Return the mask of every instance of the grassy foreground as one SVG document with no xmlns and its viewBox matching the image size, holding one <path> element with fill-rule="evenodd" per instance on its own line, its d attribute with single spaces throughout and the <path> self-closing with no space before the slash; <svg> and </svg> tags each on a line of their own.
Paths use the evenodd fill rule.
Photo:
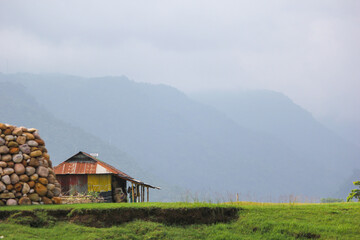
<svg viewBox="0 0 360 240">
<path fill-rule="evenodd" d="M 360 203 L 313 204 L 265 204 L 240 202 L 227 205 L 242 207 L 243 210 L 239 212 L 239 219 L 233 222 L 209 225 L 170 226 L 159 223 L 140 221 L 136 221 L 109 228 L 94 228 L 82 226 L 66 222 L 57 222 L 54 226 L 43 228 L 35 228 L 4 222 L 0 223 L 0 238 L 7 239 L 119 239 L 360 239 Z M 155 206 L 165 208 L 215 206 L 220 206 L 216 204 L 166 203 L 147 203 L 143 204 L 87 204 L 52 206 L 34 206 L 2 207 L 0 210 L 19 210 L 65 208 L 88 208 L 143 207 Z"/>
<path fill-rule="evenodd" d="M 12 206 L 0 207 L 0 211 L 28 210 L 35 210 L 40 209 L 44 210 L 51 209 L 102 209 L 123 208 L 135 208 L 154 207 L 165 208 L 163 209 L 170 208 L 186 208 L 209 207 L 226 207 L 230 205 L 223 204 L 197 203 L 173 202 L 175 203 L 163 203 L 145 202 L 143 203 L 99 203 L 77 204 L 51 205 L 32 205 Z"/>
</svg>

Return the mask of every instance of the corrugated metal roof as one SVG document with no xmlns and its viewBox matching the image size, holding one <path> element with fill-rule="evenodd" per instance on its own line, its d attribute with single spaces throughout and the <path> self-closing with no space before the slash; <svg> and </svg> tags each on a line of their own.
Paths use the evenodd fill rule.
<svg viewBox="0 0 360 240">
<path fill-rule="evenodd" d="M 80 162 L 64 162 L 54 168 L 55 174 L 96 174 L 96 169 L 97 163 L 95 162 L 90 163 Z"/>
<path fill-rule="evenodd" d="M 80 152 L 67 160 L 60 164 L 54 168 L 55 174 L 114 174 L 119 175 L 126 178 L 133 179 L 130 176 L 108 164 L 107 164 L 96 158 L 84 152 Z M 80 155 L 84 155 L 90 159 L 83 160 L 79 160 L 75 159 Z"/>
<path fill-rule="evenodd" d="M 112 173 L 117 174 L 123 177 L 132 179 L 133 178 L 123 172 L 108 164 L 92 156 L 91 155 L 84 152 L 81 152 L 81 153 L 94 160 L 97 161 L 98 166 L 97 167 L 97 173 L 104 173 L 101 171 L 105 171 L 107 173 Z M 104 170 L 100 167 L 102 167 L 106 170 Z"/>
<path fill-rule="evenodd" d="M 114 174 L 123 179 L 139 184 L 147 186 L 153 188 L 160 189 L 159 187 L 155 187 L 135 179 L 125 173 L 106 163 L 94 157 L 87 153 L 80 151 L 80 152 L 71 157 L 65 161 L 54 167 L 54 171 L 56 175 L 75 174 Z M 86 158 L 82 157 L 86 155 Z"/>
</svg>

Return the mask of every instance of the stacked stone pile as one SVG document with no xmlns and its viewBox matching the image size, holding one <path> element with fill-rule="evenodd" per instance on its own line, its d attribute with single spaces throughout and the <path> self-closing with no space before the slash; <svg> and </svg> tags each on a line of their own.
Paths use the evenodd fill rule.
<svg viewBox="0 0 360 240">
<path fill-rule="evenodd" d="M 0 205 L 16 205 L 45 204 L 62 203 L 59 197 L 61 190 L 60 185 L 57 181 L 54 174 L 51 161 L 44 142 L 39 135 L 37 130 L 32 128 L 28 129 L 24 127 L 17 127 L 6 124 L 0 123 Z"/>
</svg>

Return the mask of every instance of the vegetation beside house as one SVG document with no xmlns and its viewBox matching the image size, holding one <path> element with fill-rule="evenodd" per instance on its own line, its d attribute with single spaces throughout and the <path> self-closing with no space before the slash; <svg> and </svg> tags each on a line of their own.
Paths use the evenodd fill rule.
<svg viewBox="0 0 360 240">
<path fill-rule="evenodd" d="M 119 208 L 130 209 L 154 208 L 169 209 L 218 208 L 239 208 L 238 217 L 233 221 L 213 224 L 169 224 L 148 220 L 137 220 L 105 228 L 101 227 L 96 228 L 65 221 L 56 221 L 49 217 L 50 223 L 47 227 L 38 228 L 27 225 L 20 225 L 12 220 L 1 220 L 0 235 L 7 239 L 30 239 L 34 238 L 41 239 L 240 239 L 358 239 L 360 232 L 358 225 L 360 221 L 360 203 L 304 204 L 290 203 L 286 204 L 269 204 L 263 203 L 237 202 L 239 203 L 219 204 L 189 203 L 147 203 L 123 204 L 111 203 L 39 206 L 12 206 L 4 208 L 4 211 L 9 211 L 14 214 L 14 211 L 23 210 L 43 213 L 47 210 L 76 209 L 72 212 L 86 212 L 92 209 L 112 211 Z M 39 214 L 39 221 L 47 216 Z M 16 229 L 22 228 L 21 233 Z"/>
</svg>

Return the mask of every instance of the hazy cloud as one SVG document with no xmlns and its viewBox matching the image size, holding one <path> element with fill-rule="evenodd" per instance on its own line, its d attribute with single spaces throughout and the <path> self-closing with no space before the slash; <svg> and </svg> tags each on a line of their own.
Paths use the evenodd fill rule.
<svg viewBox="0 0 360 240">
<path fill-rule="evenodd" d="M 360 45 L 360 1 L 349 1 L 202 1 L 83 1 L 0 1 L 0 72 L 59 72 L 86 76 L 125 75 L 137 81 L 168 84 L 186 91 L 247 88 L 258 88 L 269 89 L 283 92 L 318 116 L 333 115 L 349 120 L 360 120 L 360 112 L 358 107 L 360 102 Z"/>
</svg>

